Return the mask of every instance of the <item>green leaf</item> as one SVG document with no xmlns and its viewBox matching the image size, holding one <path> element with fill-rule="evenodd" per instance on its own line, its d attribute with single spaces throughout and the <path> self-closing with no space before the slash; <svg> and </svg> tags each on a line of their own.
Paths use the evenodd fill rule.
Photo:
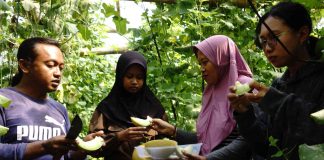
<svg viewBox="0 0 324 160">
<path fill-rule="evenodd" d="M 86 106 L 87 103 L 84 101 L 78 101 L 77 104 L 79 104 L 81 106 Z"/>
<path fill-rule="evenodd" d="M 113 19 L 114 22 L 116 27 L 117 32 L 121 34 L 125 34 L 127 31 L 126 27 L 127 21 L 126 19 L 119 16 L 114 16 Z"/>
<path fill-rule="evenodd" d="M 105 17 L 109 17 L 113 15 L 117 16 L 118 14 L 118 12 L 116 12 L 113 5 L 108 5 L 105 3 L 102 4 L 103 8 L 101 11 L 105 16 Z"/>
<path fill-rule="evenodd" d="M 10 11 L 13 9 L 11 8 L 10 8 L 8 4 L 3 0 L 0 0 L 0 10 L 6 11 Z"/>
<path fill-rule="evenodd" d="M 77 27 L 79 31 L 83 38 L 83 39 L 88 40 L 89 40 L 91 35 L 91 31 L 89 30 L 87 26 L 80 24 L 78 24 Z"/>
<path fill-rule="evenodd" d="M 194 4 L 194 2 L 193 1 L 185 0 L 181 0 L 178 5 L 179 5 L 179 14 L 184 14 L 188 12 L 188 9 L 192 8 Z"/>
<path fill-rule="evenodd" d="M 282 157 L 284 155 L 283 151 L 279 151 L 274 154 L 270 156 L 273 158 L 276 157 Z"/>
<path fill-rule="evenodd" d="M 32 1 L 23 1 L 21 2 L 24 9 L 24 10 L 28 12 L 34 9 L 37 5 L 37 3 L 35 3 Z"/>
<path fill-rule="evenodd" d="M 0 95 L 0 105 L 4 107 L 5 108 L 6 108 L 10 105 L 12 101 L 8 98 L 4 96 Z"/>
<path fill-rule="evenodd" d="M 234 26 L 232 22 L 223 20 L 220 20 L 220 22 L 221 22 L 227 26 L 228 28 L 233 29 L 234 29 Z"/>
<path fill-rule="evenodd" d="M 66 27 L 72 34 L 73 32 L 73 34 L 78 32 L 79 31 L 76 25 L 76 24 L 71 23 L 67 22 L 66 23 Z"/>
<path fill-rule="evenodd" d="M 272 136 L 270 136 L 269 139 L 270 144 L 268 145 L 276 147 L 277 145 L 277 141 L 279 141 Z"/>
<path fill-rule="evenodd" d="M 324 3 L 323 0 L 293 0 L 294 2 L 298 2 L 303 4 L 304 5 L 308 8 L 322 8 L 324 7 Z"/>
</svg>

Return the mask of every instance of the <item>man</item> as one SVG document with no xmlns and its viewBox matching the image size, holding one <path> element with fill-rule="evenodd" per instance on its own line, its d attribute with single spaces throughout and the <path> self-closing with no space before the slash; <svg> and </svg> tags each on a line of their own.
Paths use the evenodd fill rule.
<svg viewBox="0 0 324 160">
<path fill-rule="evenodd" d="M 70 127 L 67 111 L 63 105 L 48 97 L 48 93 L 56 90 L 60 83 L 64 66 L 64 58 L 57 41 L 45 38 L 31 38 L 25 40 L 19 47 L 17 56 L 18 64 L 18 74 L 15 75 L 12 82 L 12 87 L 0 89 L 0 94 L 12 100 L 12 102 L 8 108 L 4 108 L 0 105 L 0 124 L 9 128 L 8 133 L 0 138 L 0 159 L 40 159 L 42 160 L 66 158 L 73 159 L 85 158 L 85 154 L 78 151 L 68 152 L 72 149 L 76 151 L 75 140 L 66 139 L 65 136 Z M 85 139 L 89 140 L 103 133 L 95 133 L 87 136 Z"/>
</svg>

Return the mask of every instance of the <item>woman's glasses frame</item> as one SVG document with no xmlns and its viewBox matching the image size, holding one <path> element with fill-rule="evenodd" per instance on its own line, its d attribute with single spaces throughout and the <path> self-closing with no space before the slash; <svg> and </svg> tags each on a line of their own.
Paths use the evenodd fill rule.
<svg viewBox="0 0 324 160">
<path fill-rule="evenodd" d="M 278 34 L 275 34 L 273 37 L 272 33 L 270 37 L 266 39 L 262 38 L 259 37 L 259 42 L 262 49 L 265 50 L 267 45 L 272 49 L 277 45 L 278 39 L 280 42 L 279 38 L 284 35 L 288 33 L 288 31 L 284 31 Z"/>
</svg>

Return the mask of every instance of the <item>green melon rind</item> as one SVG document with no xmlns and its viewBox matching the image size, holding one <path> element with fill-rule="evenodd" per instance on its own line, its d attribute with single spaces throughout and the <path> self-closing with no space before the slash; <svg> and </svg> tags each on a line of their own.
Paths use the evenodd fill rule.
<svg viewBox="0 0 324 160">
<path fill-rule="evenodd" d="M 311 145 L 311 146 L 304 144 L 303 144 L 299 146 L 299 159 L 302 160 L 323 160 L 324 158 L 324 144 Z"/>
<path fill-rule="evenodd" d="M 0 125 L 0 136 L 2 136 L 6 134 L 9 130 L 9 128 L 7 127 L 3 127 L 5 126 Z"/>
<path fill-rule="evenodd" d="M 130 117 L 132 122 L 135 126 L 139 126 L 146 127 L 151 125 L 152 119 L 151 117 L 147 116 L 147 119 L 143 119 L 135 117 Z"/>
<path fill-rule="evenodd" d="M 83 141 L 82 139 L 78 137 L 76 140 L 77 141 L 77 145 L 81 148 L 87 151 L 94 151 L 100 149 L 104 144 L 105 143 L 103 138 L 98 136 L 93 139 L 89 141 Z"/>
<path fill-rule="evenodd" d="M 311 114 L 310 113 L 310 117 L 314 119 L 316 123 L 317 122 L 319 124 L 324 124 L 324 109 L 321 110 L 316 112 L 315 112 Z"/>
<path fill-rule="evenodd" d="M 5 108 L 6 108 L 10 105 L 12 101 L 8 98 L 2 95 L 0 95 L 0 105 Z"/>
<path fill-rule="evenodd" d="M 236 81 L 235 86 L 235 94 L 238 95 L 242 95 L 250 91 L 252 89 L 248 86 L 250 85 L 246 83 L 247 84 L 242 84 L 238 81 Z"/>
</svg>

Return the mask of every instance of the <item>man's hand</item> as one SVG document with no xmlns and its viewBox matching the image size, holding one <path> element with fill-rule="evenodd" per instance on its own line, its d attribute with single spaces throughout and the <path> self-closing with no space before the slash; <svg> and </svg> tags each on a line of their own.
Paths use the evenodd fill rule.
<svg viewBox="0 0 324 160">
<path fill-rule="evenodd" d="M 65 138 L 65 135 L 63 135 L 59 136 L 53 137 L 47 140 L 42 142 L 42 147 L 45 149 L 46 153 L 53 155 L 57 155 L 57 153 L 60 153 L 61 155 L 65 154 L 71 149 L 76 149 L 76 144 L 74 140 L 72 140 Z"/>
</svg>

